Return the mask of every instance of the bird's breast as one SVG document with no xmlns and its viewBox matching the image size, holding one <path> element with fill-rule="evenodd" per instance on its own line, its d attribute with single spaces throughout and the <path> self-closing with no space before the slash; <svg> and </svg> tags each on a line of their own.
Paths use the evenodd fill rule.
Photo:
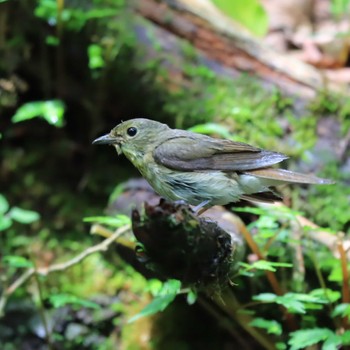
<svg viewBox="0 0 350 350">
<path fill-rule="evenodd" d="M 193 205 L 197 205 L 209 199 L 211 205 L 221 204 L 225 204 L 236 201 L 243 193 L 238 181 L 238 176 L 229 176 L 225 173 L 221 171 L 188 171 L 186 172 L 173 170 L 155 162 L 152 152 L 141 153 L 137 152 L 128 153 L 124 152 L 126 156 L 140 172 L 141 174 L 150 184 L 159 195 L 170 200 L 183 200 L 189 204 Z"/>
</svg>

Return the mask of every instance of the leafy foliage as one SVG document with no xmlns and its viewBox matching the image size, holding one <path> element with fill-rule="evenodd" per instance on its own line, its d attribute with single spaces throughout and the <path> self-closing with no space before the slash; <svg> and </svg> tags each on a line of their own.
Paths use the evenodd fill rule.
<svg viewBox="0 0 350 350">
<path fill-rule="evenodd" d="M 149 304 L 140 312 L 134 316 L 129 320 L 129 323 L 133 322 L 137 320 L 142 317 L 149 316 L 165 310 L 169 304 L 173 301 L 180 290 L 181 286 L 181 282 L 176 280 L 169 280 L 163 284 L 160 290 L 156 293 L 155 297 L 150 304 Z"/>
<path fill-rule="evenodd" d="M 30 210 L 26 210 L 18 207 L 14 207 L 10 208 L 9 204 L 6 198 L 0 193 L 0 231 L 3 231 L 11 227 L 14 221 L 24 224 L 30 224 L 40 219 L 39 213 Z"/>
<path fill-rule="evenodd" d="M 332 14 L 336 16 L 340 16 L 348 12 L 349 10 L 349 0 L 332 0 L 331 3 L 331 10 Z"/>
<path fill-rule="evenodd" d="M 91 44 L 88 48 L 89 64 L 89 68 L 92 69 L 96 69 L 101 68 L 105 66 L 105 61 L 103 57 L 103 48 L 99 45 L 95 44 Z"/>
<path fill-rule="evenodd" d="M 57 127 L 62 127 L 64 124 L 64 114 L 65 108 L 63 102 L 56 100 L 51 101 L 46 101 L 30 102 L 23 105 L 18 109 L 12 119 L 12 123 L 16 123 L 35 118 L 36 117 L 40 117 L 49 123 Z"/>
<path fill-rule="evenodd" d="M 332 313 L 332 316 L 335 317 L 337 316 L 346 317 L 350 320 L 350 304 L 346 303 L 340 303 L 342 304 L 338 304 L 334 309 Z"/>
<path fill-rule="evenodd" d="M 75 7 L 71 6 L 66 8 L 60 9 L 59 6 L 59 2 L 51 0 L 39 0 L 35 12 L 36 16 L 47 21 L 51 25 L 57 25 L 58 21 L 62 20 L 66 29 L 74 31 L 79 31 L 86 25 L 89 20 L 95 19 L 115 16 L 116 13 L 115 8 L 123 4 L 124 0 L 118 0 L 114 1 L 114 7 L 105 6 L 103 1 L 98 0 L 94 0 L 91 4 L 87 3 L 83 6 Z M 103 5 L 100 8 L 99 5 Z"/>
<path fill-rule="evenodd" d="M 324 342 L 322 349 L 325 350 L 337 350 L 338 346 L 342 345 L 342 337 L 336 334 L 330 330 L 326 328 L 316 328 L 312 329 L 307 329 L 301 330 L 291 333 L 291 337 L 288 343 L 291 346 L 290 349 L 293 350 L 305 349 L 309 346 L 322 342 Z"/>
<path fill-rule="evenodd" d="M 253 296 L 253 300 L 271 303 L 272 302 L 276 303 L 285 307 L 290 313 L 294 313 L 305 314 L 308 308 L 314 308 L 315 304 L 325 304 L 326 302 L 320 298 L 314 297 L 308 294 L 298 293 L 287 293 L 282 296 L 279 296 L 272 293 L 261 293 L 261 294 Z"/>
<path fill-rule="evenodd" d="M 263 36 L 266 34 L 268 27 L 268 17 L 263 7 L 259 1 L 255 0 L 246 0 L 245 3 L 237 1 L 213 0 L 214 3 L 227 14 L 237 21 L 244 25 L 253 33 L 259 36 Z"/>
<path fill-rule="evenodd" d="M 282 335 L 282 329 L 281 324 L 274 320 L 267 320 L 263 318 L 255 318 L 250 324 L 251 326 L 260 328 L 265 329 L 270 334 Z"/>
<path fill-rule="evenodd" d="M 64 293 L 60 293 L 62 294 L 54 294 L 49 297 L 49 300 L 55 308 L 59 308 L 66 305 L 72 305 L 77 308 L 84 307 L 88 308 L 99 309 L 100 307 L 98 304 L 91 301 L 80 298 L 76 296 Z"/>
<path fill-rule="evenodd" d="M 20 223 L 25 224 L 29 224 L 39 220 L 40 216 L 37 212 L 23 209 L 18 207 L 12 207 L 10 211 L 8 212 L 8 216 L 12 219 Z"/>
<path fill-rule="evenodd" d="M 244 267 L 242 268 L 244 269 L 240 272 L 243 274 L 251 270 L 256 270 L 254 269 L 261 270 L 265 270 L 269 271 L 276 272 L 276 267 L 287 267 L 291 268 L 293 265 L 289 263 L 269 262 L 271 261 L 262 260 L 258 260 L 258 261 L 251 263 L 253 264 L 248 264 L 241 262 L 240 261 L 240 266 Z"/>
<path fill-rule="evenodd" d="M 4 256 L 2 260 L 5 265 L 8 265 L 12 267 L 19 268 L 28 268 L 33 267 L 33 263 L 24 257 L 22 256 Z"/>
</svg>

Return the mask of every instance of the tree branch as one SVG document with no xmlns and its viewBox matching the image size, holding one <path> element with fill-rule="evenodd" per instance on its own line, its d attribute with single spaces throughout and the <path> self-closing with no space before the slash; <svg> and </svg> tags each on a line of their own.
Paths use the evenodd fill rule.
<svg viewBox="0 0 350 350">
<path fill-rule="evenodd" d="M 1 296 L 0 301 L 0 318 L 3 314 L 3 310 L 10 295 L 14 293 L 16 289 L 23 285 L 27 280 L 35 274 L 37 275 L 46 276 L 53 272 L 62 271 L 67 269 L 70 267 L 79 263 L 87 257 L 97 252 L 106 251 L 111 244 L 120 236 L 130 230 L 131 226 L 126 224 L 125 226 L 121 227 L 106 239 L 100 243 L 94 246 L 90 247 L 83 251 L 78 255 L 71 259 L 65 262 L 56 264 L 46 267 L 36 268 L 34 267 L 27 270 L 7 288 L 5 288 Z"/>
</svg>

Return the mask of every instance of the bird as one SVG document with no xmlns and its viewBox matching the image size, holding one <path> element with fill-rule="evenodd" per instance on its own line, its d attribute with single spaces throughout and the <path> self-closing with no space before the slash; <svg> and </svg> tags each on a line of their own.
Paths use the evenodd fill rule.
<svg viewBox="0 0 350 350">
<path fill-rule="evenodd" d="M 278 185 L 290 183 L 307 184 L 333 184 L 332 180 L 325 179 L 310 175 L 273 167 L 289 157 L 282 153 L 266 150 L 244 143 L 225 139 L 215 138 L 185 130 L 171 128 L 166 124 L 144 118 L 137 118 L 125 121 L 113 128 L 109 133 L 98 138 L 93 141 L 94 145 L 106 144 L 114 146 L 119 155 L 124 154 L 129 161 L 135 166 L 158 194 L 168 200 L 184 202 L 194 207 L 195 213 L 215 205 L 224 205 L 236 202 L 242 199 L 255 202 L 274 202 L 282 199 L 273 188 Z"/>
</svg>

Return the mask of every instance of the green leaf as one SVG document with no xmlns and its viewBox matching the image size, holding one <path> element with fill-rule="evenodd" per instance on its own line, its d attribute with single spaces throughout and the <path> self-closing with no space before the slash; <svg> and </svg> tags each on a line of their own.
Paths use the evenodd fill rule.
<svg viewBox="0 0 350 350">
<path fill-rule="evenodd" d="M 198 295 L 194 290 L 190 290 L 187 295 L 187 299 L 186 299 L 188 304 L 191 305 L 192 305 L 196 302 Z"/>
<path fill-rule="evenodd" d="M 223 0 L 212 0 L 222 11 L 235 20 L 243 25 L 247 28 L 254 34 L 262 37 L 266 34 L 268 27 L 268 17 L 266 12 L 261 4 L 258 0 L 232 1 Z"/>
<path fill-rule="evenodd" d="M 127 225 L 131 224 L 131 221 L 129 217 L 125 215 L 119 214 L 121 215 L 112 216 L 100 216 L 86 217 L 82 220 L 85 222 L 89 222 L 98 223 L 106 225 L 117 228 Z"/>
<path fill-rule="evenodd" d="M 263 260 L 259 260 L 251 264 L 251 268 L 255 269 L 272 271 L 275 272 L 276 270 L 275 266 L 276 267 L 287 267 L 289 268 L 293 266 L 293 264 L 287 263 L 270 262 L 268 261 Z"/>
<path fill-rule="evenodd" d="M 341 294 L 339 291 L 335 291 L 327 288 L 324 289 L 320 288 L 319 289 L 315 289 L 311 291 L 310 291 L 309 295 L 314 296 L 312 297 L 320 298 L 323 302 L 327 303 L 329 302 L 333 303 L 337 301 L 341 298 Z"/>
<path fill-rule="evenodd" d="M 91 44 L 88 48 L 89 67 L 90 69 L 94 69 L 101 68 L 105 66 L 105 62 L 103 56 L 103 50 L 101 46 L 96 44 Z"/>
<path fill-rule="evenodd" d="M 283 306 L 291 313 L 303 314 L 306 312 L 305 309 L 305 305 L 301 302 L 297 300 L 293 299 L 279 299 L 275 302 Z"/>
<path fill-rule="evenodd" d="M 239 264 L 247 270 L 245 271 L 249 271 L 254 269 L 261 270 L 266 270 L 274 272 L 276 271 L 276 267 L 286 267 L 290 268 L 294 265 L 290 263 L 274 262 L 272 262 L 264 260 L 259 260 L 257 261 L 252 263 L 252 264 L 241 263 Z"/>
<path fill-rule="evenodd" d="M 283 350 L 287 349 L 287 345 L 285 343 L 281 342 L 278 342 L 274 345 L 276 345 L 276 349 L 279 350 Z"/>
<path fill-rule="evenodd" d="M 335 317 L 339 316 L 344 317 L 348 317 L 350 320 L 350 304 L 348 303 L 342 303 L 338 305 L 337 305 L 334 309 L 331 315 L 333 316 L 331 317 Z"/>
<path fill-rule="evenodd" d="M 342 344 L 345 345 L 350 345 L 350 330 L 348 330 L 344 332 L 341 336 L 342 340 Z"/>
<path fill-rule="evenodd" d="M 60 43 L 60 39 L 57 37 L 52 35 L 48 35 L 45 40 L 47 45 L 54 46 L 58 46 Z"/>
<path fill-rule="evenodd" d="M 227 128 L 219 124 L 213 123 L 206 123 L 204 124 L 200 124 L 190 128 L 187 130 L 194 132 L 204 134 L 213 135 L 211 134 L 216 134 L 224 138 L 230 139 L 231 135 Z"/>
<path fill-rule="evenodd" d="M 281 324 L 274 320 L 269 320 L 262 318 L 255 318 L 250 324 L 251 326 L 265 329 L 269 334 L 281 335 L 282 333 L 282 328 Z"/>
<path fill-rule="evenodd" d="M 141 318 L 142 317 L 149 316 L 162 311 L 175 299 L 176 295 L 177 294 L 169 294 L 165 295 L 161 295 L 154 298 L 152 302 L 145 307 L 142 311 L 134 316 L 130 319 L 129 319 L 128 323 L 131 323 Z"/>
<path fill-rule="evenodd" d="M 7 212 L 9 208 L 9 204 L 6 198 L 1 194 L 0 195 L 0 214 L 3 214 Z"/>
<path fill-rule="evenodd" d="M 10 218 L 11 218 L 16 221 L 23 224 L 29 224 L 34 222 L 40 219 L 40 214 L 34 211 L 26 210 L 16 207 L 12 207 L 8 214 Z"/>
<path fill-rule="evenodd" d="M 326 328 L 314 328 L 312 329 L 308 329 L 300 330 L 290 333 L 290 338 L 288 342 L 290 346 L 290 350 L 304 349 L 310 346 L 326 340 L 335 334 L 332 331 Z"/>
<path fill-rule="evenodd" d="M 288 311 L 292 313 L 305 313 L 306 308 L 307 309 L 314 309 L 313 305 L 316 304 L 326 304 L 326 302 L 325 301 L 307 294 L 299 293 L 286 293 L 285 295 L 281 296 L 278 297 L 278 301 L 277 302 L 287 308 Z"/>
<path fill-rule="evenodd" d="M 96 309 L 100 309 L 101 307 L 100 305 L 96 303 L 70 294 L 63 293 L 61 294 L 50 295 L 49 300 L 55 308 L 59 308 L 66 305 L 70 305 L 89 308 Z"/>
<path fill-rule="evenodd" d="M 147 284 L 147 291 L 148 291 L 153 295 L 151 296 L 155 296 L 159 295 L 160 292 L 163 286 L 163 282 L 157 279 L 150 279 Z"/>
<path fill-rule="evenodd" d="M 9 228 L 10 226 L 11 228 L 12 222 L 11 218 L 6 215 L 7 216 L 0 216 L 0 231 L 3 231 Z"/>
<path fill-rule="evenodd" d="M 276 267 L 275 269 L 270 262 L 264 260 L 260 260 L 251 264 L 251 269 L 266 270 L 274 272 L 276 271 Z"/>
<path fill-rule="evenodd" d="M 137 320 L 142 317 L 148 316 L 164 310 L 175 298 L 179 292 L 181 288 L 181 283 L 179 280 L 171 279 L 163 283 L 161 287 L 158 291 L 158 295 L 154 298 L 152 302 L 145 307 L 142 311 L 131 318 L 128 322 L 129 323 L 133 322 Z M 159 288 L 159 284 L 157 282 L 153 291 Z"/>
<path fill-rule="evenodd" d="M 261 293 L 261 294 L 253 296 L 253 299 L 258 301 L 267 302 L 275 302 L 278 297 L 276 294 L 270 293 Z"/>
<path fill-rule="evenodd" d="M 339 335 L 333 333 L 329 335 L 327 341 L 326 339 L 322 347 L 322 350 L 338 350 L 340 345 L 342 345 L 342 337 Z"/>
<path fill-rule="evenodd" d="M 331 3 L 331 12 L 333 16 L 336 16 L 345 15 L 349 9 L 349 0 L 333 0 L 329 3 Z"/>
<path fill-rule="evenodd" d="M 164 295 L 169 294 L 177 294 L 181 289 L 181 282 L 178 280 L 174 279 L 170 279 L 164 282 L 161 281 L 157 279 L 152 279 L 148 281 L 147 286 L 147 291 L 148 291 L 154 296 Z"/>
<path fill-rule="evenodd" d="M 26 103 L 20 107 L 12 118 L 12 122 L 15 123 L 35 118 L 40 117 L 47 121 L 48 123 L 57 127 L 62 127 L 64 123 L 64 118 L 65 107 L 62 101 L 58 100 L 52 100 L 50 101 L 42 101 L 32 102 Z"/>
<path fill-rule="evenodd" d="M 20 256 L 10 255 L 8 255 L 3 257 L 3 263 L 12 267 L 19 268 L 30 268 L 34 266 L 32 262 L 24 257 Z"/>
<path fill-rule="evenodd" d="M 110 196 L 108 200 L 108 203 L 111 204 L 118 199 L 119 196 L 124 192 L 125 188 L 125 184 L 123 183 L 122 183 L 118 185 L 113 189 L 113 191 Z"/>
<path fill-rule="evenodd" d="M 299 293 L 287 293 L 282 296 L 278 296 L 272 293 L 262 293 L 253 297 L 253 301 L 254 300 L 265 302 L 274 302 L 285 307 L 290 313 L 297 313 L 304 314 L 306 309 L 313 309 L 315 304 L 325 304 L 325 301 L 307 294 Z"/>
<path fill-rule="evenodd" d="M 180 291 L 181 287 L 181 282 L 178 280 L 174 279 L 170 279 L 163 283 L 163 286 L 159 293 L 159 295 L 176 294 Z"/>
<path fill-rule="evenodd" d="M 46 19 L 51 25 L 56 24 L 56 21 L 58 9 L 58 4 L 56 1 L 48 0 L 38 0 L 37 2 L 37 6 L 34 12 L 37 17 Z"/>
<path fill-rule="evenodd" d="M 342 269 L 340 264 L 334 264 L 332 268 L 331 272 L 328 276 L 328 281 L 333 282 L 337 282 L 341 283 L 343 280 L 343 276 Z"/>
<path fill-rule="evenodd" d="M 267 229 L 275 229 L 279 227 L 279 225 L 277 221 L 278 219 L 275 217 L 264 215 L 263 214 L 255 223 L 257 227 Z"/>
</svg>

